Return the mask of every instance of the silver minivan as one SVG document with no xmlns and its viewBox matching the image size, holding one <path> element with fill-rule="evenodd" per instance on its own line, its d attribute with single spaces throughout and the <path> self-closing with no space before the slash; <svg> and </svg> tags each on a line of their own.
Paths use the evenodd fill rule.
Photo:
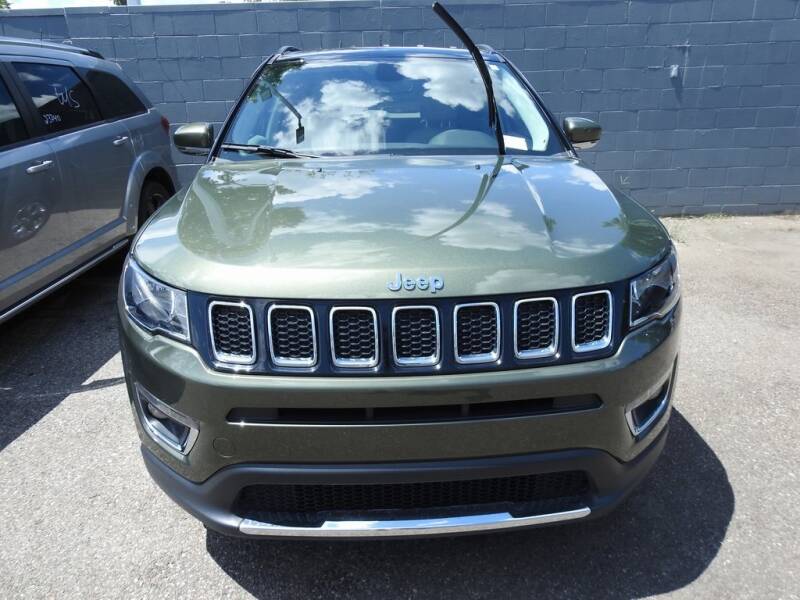
<svg viewBox="0 0 800 600">
<path fill-rule="evenodd" d="M 176 174 L 170 151 L 169 124 L 115 63 L 105 60 L 96 52 L 62 44 L 43 43 L 0 37 L 0 323 L 126 244 L 137 229 L 175 190 Z"/>
</svg>

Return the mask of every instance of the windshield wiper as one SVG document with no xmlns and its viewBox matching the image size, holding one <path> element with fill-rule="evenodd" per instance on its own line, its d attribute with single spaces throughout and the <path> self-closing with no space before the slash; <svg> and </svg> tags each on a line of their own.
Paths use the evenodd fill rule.
<svg viewBox="0 0 800 600">
<path fill-rule="evenodd" d="M 287 109 L 291 111 L 297 119 L 298 125 L 295 132 L 296 138 L 296 143 L 299 144 L 303 142 L 305 138 L 304 132 L 304 128 L 302 124 L 302 115 L 290 101 L 278 91 L 274 84 L 268 83 L 269 88 L 274 95 L 285 105 Z"/>
<path fill-rule="evenodd" d="M 298 153 L 288 149 L 264 145 L 223 143 L 220 147 L 222 150 L 235 151 L 258 154 L 278 158 L 318 158 L 318 155 Z"/>
<path fill-rule="evenodd" d="M 480 50 L 460 25 L 438 1 L 433 3 L 432 9 L 448 26 L 462 42 L 471 55 L 478 69 L 486 89 L 489 113 L 489 125 L 494 129 L 497 140 L 499 155 L 505 154 L 505 144 L 491 78 L 488 68 Z"/>
</svg>

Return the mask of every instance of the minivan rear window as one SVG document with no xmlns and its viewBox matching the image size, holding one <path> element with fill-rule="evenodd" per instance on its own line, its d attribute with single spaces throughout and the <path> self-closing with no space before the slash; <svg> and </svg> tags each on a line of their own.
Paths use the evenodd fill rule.
<svg viewBox="0 0 800 600">
<path fill-rule="evenodd" d="M 0 80 L 0 148 L 11 145 L 23 140 L 27 137 L 25 126 L 16 105 L 11 97 L 7 88 L 4 83 Z"/>
<path fill-rule="evenodd" d="M 32 63 L 13 63 L 14 67 L 31 97 L 42 119 L 47 133 L 53 133 L 85 126 L 101 120 L 101 116 L 88 87 L 71 68 L 59 65 Z"/>
<path fill-rule="evenodd" d="M 122 118 L 146 112 L 145 106 L 135 94 L 122 80 L 110 73 L 97 70 L 90 70 L 85 73 L 86 79 L 99 101 L 105 118 Z"/>
</svg>

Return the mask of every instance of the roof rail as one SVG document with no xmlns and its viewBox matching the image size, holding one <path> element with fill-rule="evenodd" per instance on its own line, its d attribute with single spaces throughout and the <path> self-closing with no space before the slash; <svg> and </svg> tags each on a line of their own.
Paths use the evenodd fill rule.
<svg viewBox="0 0 800 600">
<path fill-rule="evenodd" d="M 27 47 L 31 47 L 70 52 L 92 57 L 100 59 L 104 59 L 103 55 L 96 51 L 71 45 L 70 44 L 50 42 L 41 40 L 28 39 L 0 36 L 0 45 L 13 45 Z"/>
<path fill-rule="evenodd" d="M 277 50 L 276 56 L 281 56 L 284 54 L 294 52 L 298 52 L 301 50 L 298 48 L 290 45 L 286 45 L 281 47 Z"/>
</svg>

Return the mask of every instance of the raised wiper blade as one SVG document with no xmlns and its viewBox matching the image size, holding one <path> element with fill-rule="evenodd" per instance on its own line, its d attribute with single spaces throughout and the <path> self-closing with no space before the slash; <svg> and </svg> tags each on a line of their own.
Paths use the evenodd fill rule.
<svg viewBox="0 0 800 600">
<path fill-rule="evenodd" d="M 489 117 L 489 126 L 494 129 L 498 146 L 498 154 L 505 155 L 505 142 L 490 73 L 480 50 L 466 32 L 439 1 L 435 1 L 432 6 L 433 11 L 437 14 L 461 41 L 472 57 L 477 67 L 486 89 Z"/>
<path fill-rule="evenodd" d="M 224 143 L 220 146 L 222 150 L 237 151 L 253 153 L 279 158 L 318 158 L 316 155 L 300 153 L 287 149 L 263 145 L 247 144 L 238 144 Z"/>
</svg>

